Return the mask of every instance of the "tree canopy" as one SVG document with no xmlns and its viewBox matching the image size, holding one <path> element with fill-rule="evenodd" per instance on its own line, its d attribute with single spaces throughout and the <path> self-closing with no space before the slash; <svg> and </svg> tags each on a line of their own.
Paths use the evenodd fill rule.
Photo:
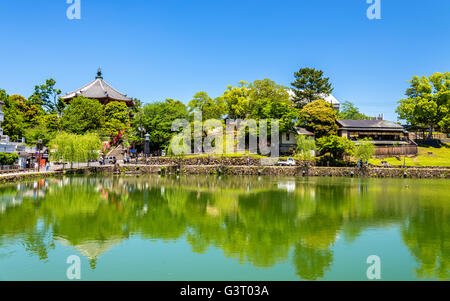
<svg viewBox="0 0 450 301">
<path fill-rule="evenodd" d="M 86 98 L 79 96 L 81 97 L 74 98 L 66 108 L 65 108 L 61 122 L 62 122 L 62 127 L 65 131 L 77 134 L 83 134 L 89 131 L 95 131 L 102 128 L 104 124 L 105 118 L 105 112 L 104 107 L 98 100 Z"/>
<path fill-rule="evenodd" d="M 335 135 L 327 136 L 317 139 L 317 145 L 319 149 L 322 153 L 329 153 L 332 158 L 336 160 L 344 159 L 344 155 L 352 156 L 355 150 L 355 146 L 353 142 L 348 139 L 344 137 L 340 137 Z"/>
<path fill-rule="evenodd" d="M 448 129 L 450 125 L 450 72 L 444 73 L 436 73 L 428 78 L 424 76 L 421 77 L 415 76 L 409 81 L 410 85 L 406 92 L 407 98 L 399 101 L 399 105 L 396 111 L 401 119 L 407 121 L 409 125 L 429 127 L 431 136 L 434 128 L 438 126 L 444 129 Z"/>
<path fill-rule="evenodd" d="M 329 103 L 323 100 L 318 100 L 313 102 L 306 105 L 300 112 L 299 120 L 298 124 L 303 127 L 304 127 L 315 134 L 317 138 L 330 135 L 336 135 L 338 127 L 336 123 L 336 113 Z"/>
<path fill-rule="evenodd" d="M 169 146 L 170 140 L 174 134 L 172 131 L 172 123 L 177 119 L 188 119 L 188 114 L 187 107 L 182 102 L 168 99 L 163 102 L 157 102 L 145 105 L 143 109 L 142 122 L 143 127 L 150 136 L 150 148 L 153 150 L 160 150 Z M 135 120 L 135 128 L 139 127 L 140 120 Z"/>
<path fill-rule="evenodd" d="M 340 110 L 337 114 L 338 118 L 344 120 L 365 120 L 369 119 L 369 117 L 360 112 L 358 108 L 352 103 L 348 101 L 345 102 L 340 105 Z"/>
<path fill-rule="evenodd" d="M 324 77 L 324 71 L 318 70 L 311 68 L 301 68 L 298 72 L 294 72 L 295 80 L 291 85 L 295 94 L 294 101 L 297 106 L 301 108 L 306 104 L 310 103 L 331 94 L 333 90 L 331 83 L 329 82 L 329 78 Z"/>
<path fill-rule="evenodd" d="M 194 111 L 198 111 L 202 112 L 203 120 L 216 119 L 220 119 L 227 114 L 227 108 L 223 99 L 219 97 L 215 99 L 211 98 L 207 93 L 202 91 L 195 94 L 193 98 L 188 105 L 188 109 L 192 119 L 192 115 Z"/>
</svg>

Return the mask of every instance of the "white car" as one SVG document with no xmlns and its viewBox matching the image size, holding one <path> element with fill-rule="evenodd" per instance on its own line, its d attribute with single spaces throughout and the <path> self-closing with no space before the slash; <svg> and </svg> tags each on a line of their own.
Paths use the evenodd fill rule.
<svg viewBox="0 0 450 301">
<path fill-rule="evenodd" d="M 288 158 L 287 161 L 279 161 L 278 164 L 280 166 L 296 166 L 296 163 L 294 159 L 292 158 Z"/>
</svg>

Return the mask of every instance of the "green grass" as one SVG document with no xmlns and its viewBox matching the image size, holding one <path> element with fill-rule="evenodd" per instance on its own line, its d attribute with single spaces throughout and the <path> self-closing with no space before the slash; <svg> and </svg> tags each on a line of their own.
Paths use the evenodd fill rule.
<svg viewBox="0 0 450 301">
<path fill-rule="evenodd" d="M 419 153 L 417 157 L 411 158 L 406 158 L 406 166 L 429 166 L 450 167 L 450 144 L 446 144 L 440 148 L 426 147 L 419 147 Z M 385 161 L 392 165 L 400 166 L 403 165 L 403 157 L 400 157 L 401 160 L 394 158 L 378 159 L 370 160 L 370 163 L 374 165 L 381 165 L 381 161 Z"/>
</svg>

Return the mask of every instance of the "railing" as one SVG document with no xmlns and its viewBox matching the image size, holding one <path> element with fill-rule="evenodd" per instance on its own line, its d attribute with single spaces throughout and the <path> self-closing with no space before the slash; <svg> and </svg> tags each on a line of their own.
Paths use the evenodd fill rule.
<svg viewBox="0 0 450 301">
<path fill-rule="evenodd" d="M 416 145 L 408 145 L 404 146 L 385 146 L 377 147 L 375 150 L 375 156 L 378 157 L 385 157 L 406 156 L 414 156 L 418 154 L 418 146 Z"/>
</svg>

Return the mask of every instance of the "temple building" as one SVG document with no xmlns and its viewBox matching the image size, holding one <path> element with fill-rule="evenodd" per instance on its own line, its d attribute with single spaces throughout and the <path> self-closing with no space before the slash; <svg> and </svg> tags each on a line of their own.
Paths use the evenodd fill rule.
<svg viewBox="0 0 450 301">
<path fill-rule="evenodd" d="M 133 99 L 124 94 L 117 91 L 104 81 L 101 70 L 99 69 L 96 76 L 95 80 L 81 88 L 67 94 L 61 97 L 67 104 L 73 99 L 80 96 L 92 99 L 96 99 L 104 105 L 106 105 L 111 102 L 117 101 L 118 102 L 125 102 L 129 108 L 134 106 Z"/>
<path fill-rule="evenodd" d="M 371 139 L 376 148 L 375 153 L 375 157 L 388 157 L 404 155 L 411 155 L 413 156 L 418 154 L 418 147 L 416 143 L 409 138 L 409 133 L 399 124 L 389 121 L 383 120 L 382 114 L 380 117 L 370 120 L 337 120 L 338 128 L 338 135 L 349 139 L 355 142 L 355 144 L 359 144 L 359 140 L 367 138 Z"/>
</svg>

